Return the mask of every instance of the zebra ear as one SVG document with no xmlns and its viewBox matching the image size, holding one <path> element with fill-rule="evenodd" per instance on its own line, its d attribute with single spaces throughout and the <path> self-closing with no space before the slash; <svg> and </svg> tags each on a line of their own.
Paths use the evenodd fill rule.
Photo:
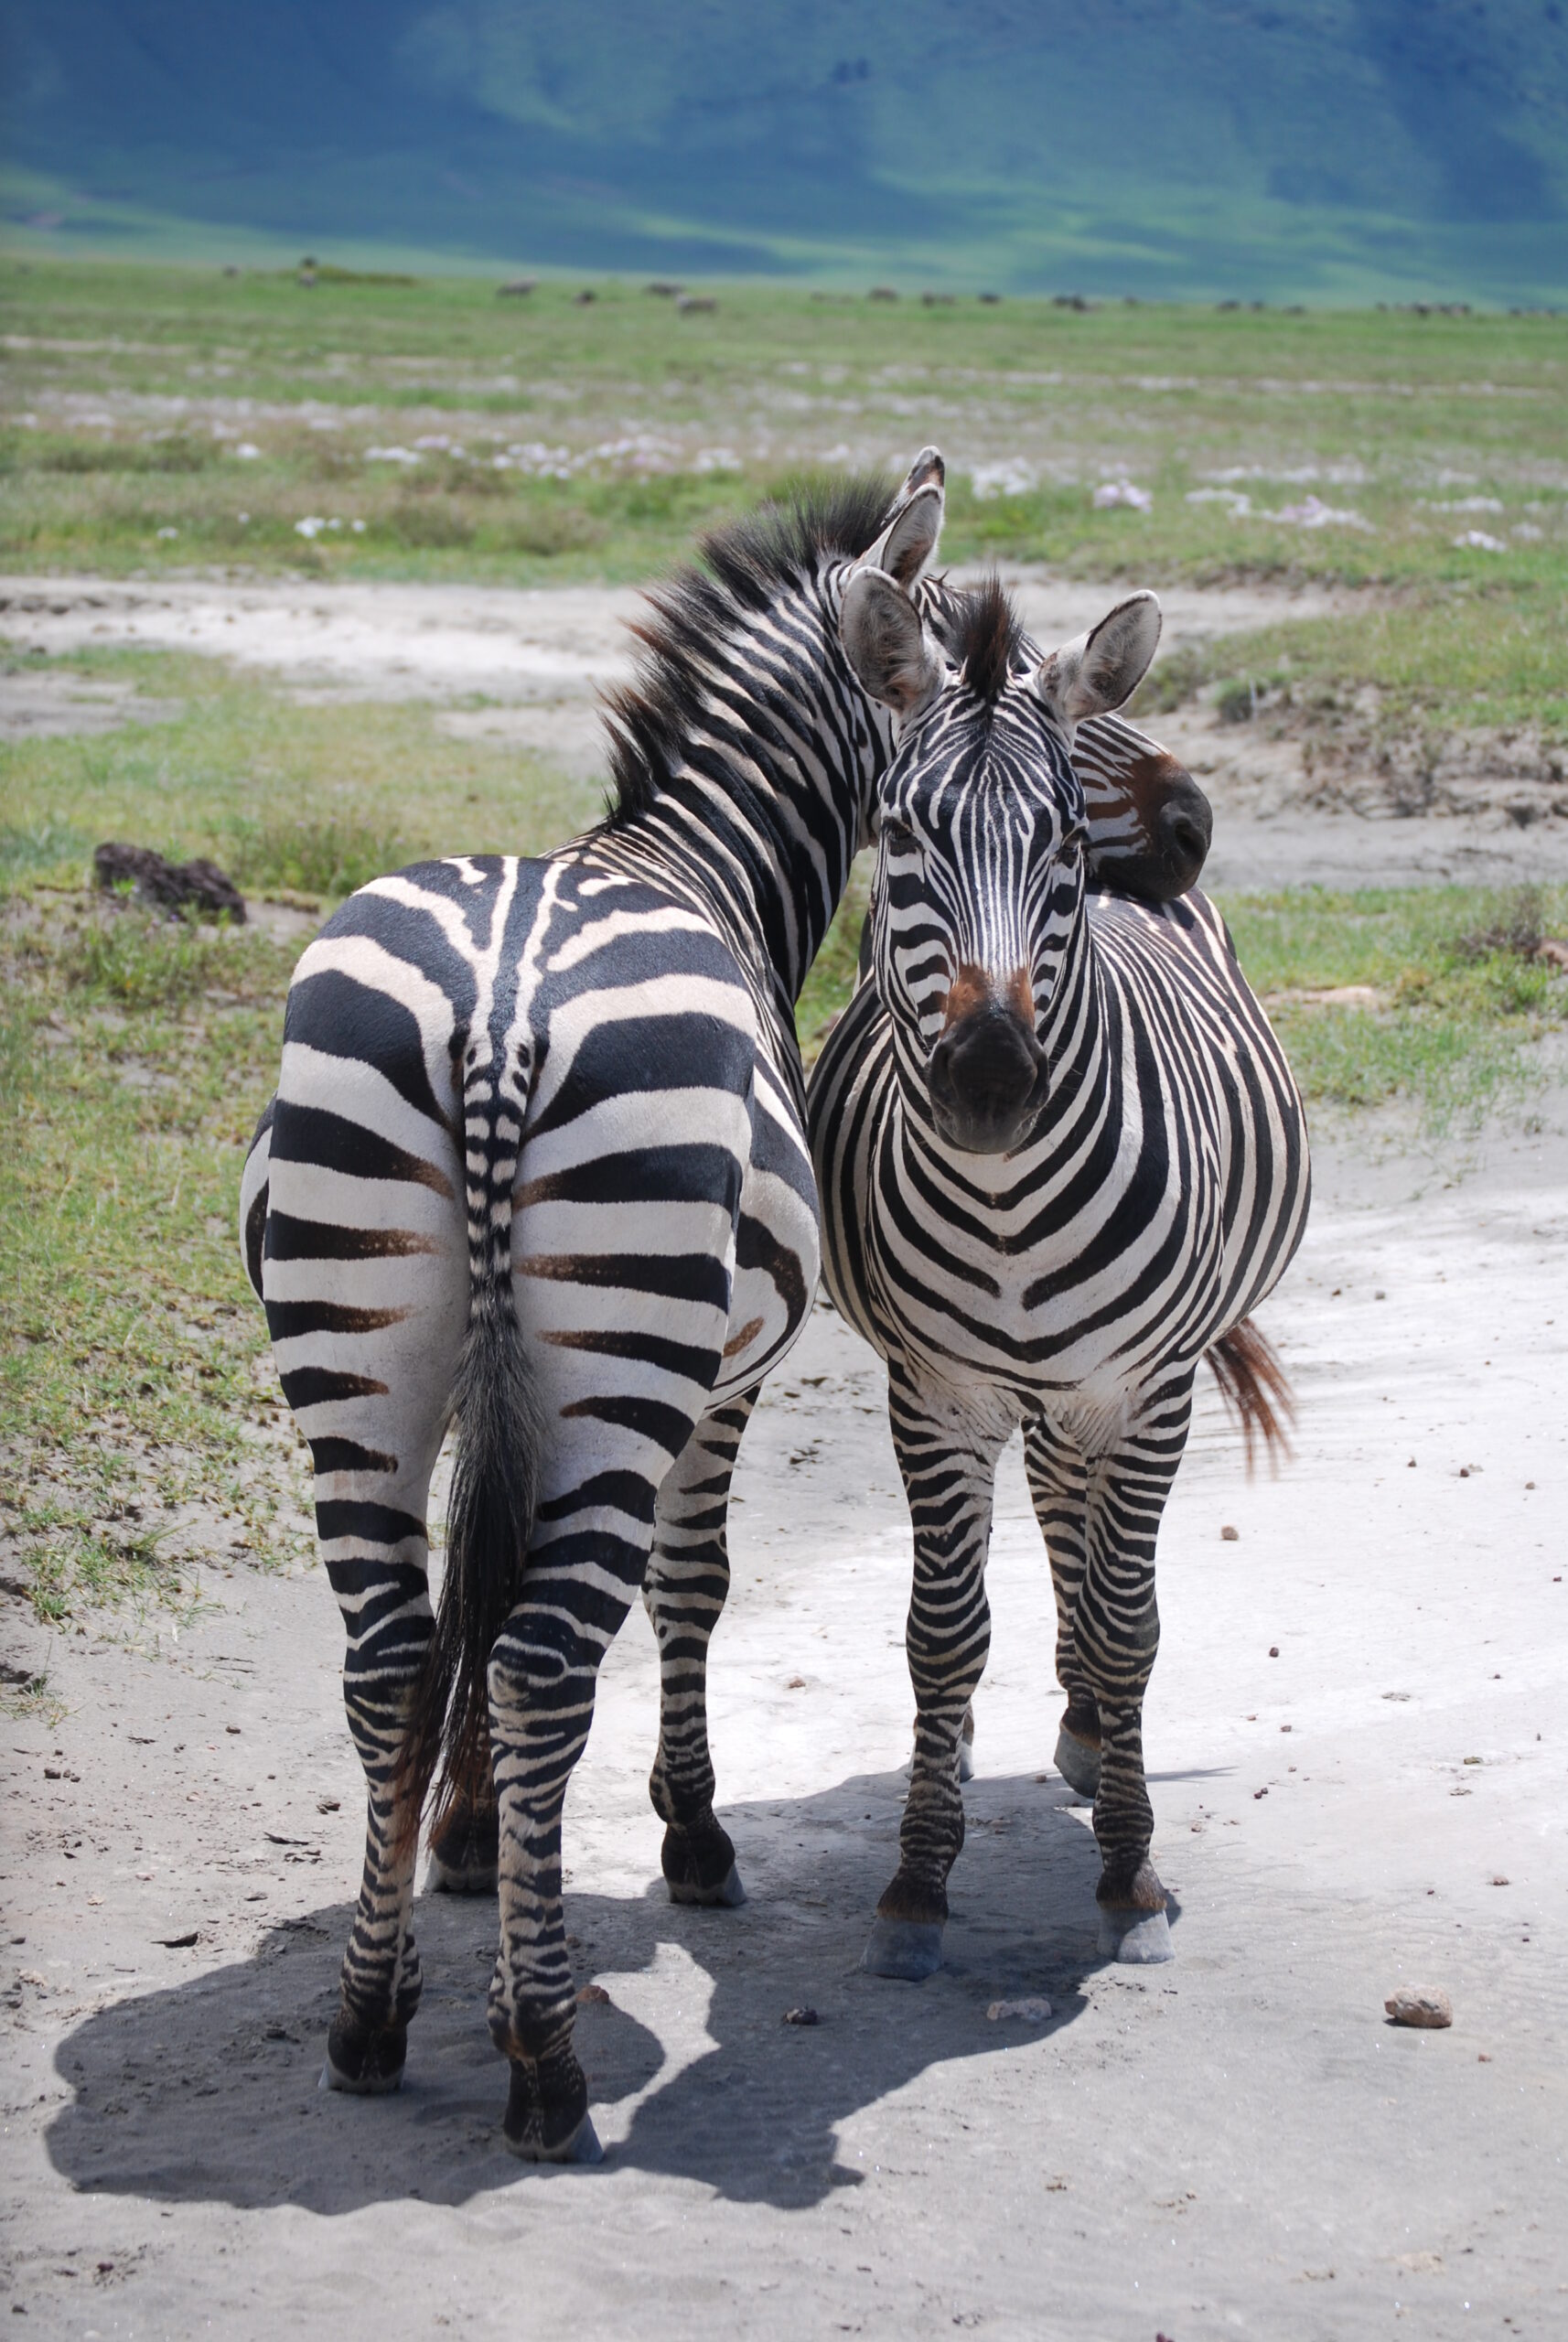
<svg viewBox="0 0 1568 2342">
<path fill-rule="evenodd" d="M 940 687 L 943 671 L 940 659 L 926 634 L 920 615 L 906 592 L 893 577 L 876 569 L 860 569 L 846 586 L 840 622 L 841 638 L 852 668 L 868 694 L 906 717 L 924 707 Z"/>
<path fill-rule="evenodd" d="M 1069 726 L 1121 707 L 1135 690 L 1150 665 L 1159 640 L 1162 619 L 1157 596 L 1143 591 L 1117 606 L 1096 627 L 1048 656 L 1036 672 L 1035 689 L 1051 713 Z"/>
<path fill-rule="evenodd" d="M 859 571 L 880 570 L 906 587 L 912 586 L 936 549 L 944 515 L 945 466 L 938 450 L 927 447 L 917 459 L 899 491 L 897 508 L 890 523 L 856 565 Z"/>
</svg>

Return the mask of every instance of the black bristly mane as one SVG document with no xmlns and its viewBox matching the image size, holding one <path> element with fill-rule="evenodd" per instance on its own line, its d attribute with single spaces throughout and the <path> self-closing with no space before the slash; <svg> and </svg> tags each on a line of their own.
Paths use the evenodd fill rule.
<svg viewBox="0 0 1568 2342">
<path fill-rule="evenodd" d="M 962 669 L 964 681 L 986 706 L 995 706 L 1009 679 L 1023 638 L 1023 627 L 1014 604 L 998 578 L 993 575 L 961 598 L 955 612 L 947 641 L 950 656 Z"/>
<path fill-rule="evenodd" d="M 703 567 L 685 566 L 649 593 L 654 616 L 631 628 L 645 650 L 633 682 L 605 694 L 616 795 L 607 815 L 610 827 L 623 826 L 650 810 L 682 759 L 687 741 L 699 720 L 705 684 L 719 648 L 741 618 L 766 608 L 782 588 L 811 572 L 824 553 L 857 558 L 875 541 L 887 519 L 895 492 L 885 475 L 855 474 L 803 484 L 786 499 L 775 500 L 699 541 Z"/>
</svg>

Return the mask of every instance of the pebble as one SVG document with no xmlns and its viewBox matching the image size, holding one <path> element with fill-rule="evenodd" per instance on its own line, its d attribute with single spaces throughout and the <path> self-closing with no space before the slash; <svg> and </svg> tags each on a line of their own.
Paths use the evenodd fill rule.
<svg viewBox="0 0 1568 2342">
<path fill-rule="evenodd" d="M 813 2007 L 801 2006 L 786 2009 L 781 2021 L 786 2025 L 805 2027 L 816 2026 L 820 2021 L 818 2013 Z"/>
<path fill-rule="evenodd" d="M 1045 1996 L 1028 1996 L 1016 1999 L 994 2001 L 988 2005 L 987 2016 L 990 2021 L 1000 2022 L 1015 2019 L 1032 2023 L 1039 2023 L 1048 2020 L 1052 2014 L 1052 2004 Z"/>
<path fill-rule="evenodd" d="M 1399 1990 L 1385 2001 L 1385 2010 L 1395 2025 L 1421 2029 L 1441 2029 L 1450 2027 L 1453 2022 L 1452 2004 L 1446 1992 L 1435 1987 L 1405 1987 Z"/>
<path fill-rule="evenodd" d="M 581 1988 L 575 1996 L 578 2006 L 609 2004 L 610 1996 L 607 1989 L 597 1983 L 589 1983 Z"/>
<path fill-rule="evenodd" d="M 1239 1530 L 1233 1525 L 1226 1524 L 1221 1527 L 1220 1534 L 1222 1542 L 1239 1542 L 1240 1534 Z"/>
</svg>

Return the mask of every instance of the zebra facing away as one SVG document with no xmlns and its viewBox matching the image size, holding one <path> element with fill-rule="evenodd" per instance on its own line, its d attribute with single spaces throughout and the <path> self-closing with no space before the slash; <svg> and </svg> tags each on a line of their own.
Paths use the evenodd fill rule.
<svg viewBox="0 0 1568 2342">
<path fill-rule="evenodd" d="M 658 590 L 638 682 L 611 704 L 618 806 L 598 830 L 533 862 L 488 854 L 419 865 L 362 888 L 305 952 L 289 991 L 280 1083 L 249 1154 L 242 1191 L 242 1247 L 266 1314 L 285 1395 L 312 1451 L 318 1538 L 346 1627 L 345 1704 L 368 1786 L 366 1859 L 324 2074 L 330 2087 L 368 2093 L 397 2087 L 422 1982 L 411 1923 L 416 1841 L 427 1791 L 439 1777 L 433 1836 L 437 1883 L 499 1889 L 501 1939 L 488 2004 L 492 2038 L 511 2063 L 505 2138 L 528 2157 L 582 2161 L 597 2154 L 573 2038 L 574 1997 L 561 1903 L 562 1801 L 590 1725 L 598 1663 L 640 1590 L 660 1649 L 661 1727 L 650 1784 L 671 1896 L 693 1902 L 741 1901 L 731 1842 L 715 1819 L 704 1710 L 706 1643 L 728 1589 L 724 1514 L 734 1458 L 758 1384 L 803 1325 L 818 1275 L 819 1231 L 792 1005 L 869 830 L 895 723 L 857 681 L 840 628 L 846 592 L 864 571 L 914 587 L 941 524 L 942 463 L 927 449 L 896 495 L 866 479 L 763 512 L 707 542 L 708 565 Z M 1105 742 L 1097 789 L 1110 862 L 1129 854 L 1144 885 L 1176 877 L 1202 842 L 1163 817 L 1190 782 L 1133 733 Z M 449 1423 L 458 1441 L 439 1620 L 428 1598 L 428 1479 Z"/>
<path fill-rule="evenodd" d="M 998 586 L 983 589 L 938 639 L 899 581 L 865 570 L 847 587 L 841 625 L 855 672 L 900 723 L 897 753 L 880 785 L 879 856 L 872 892 L 870 969 L 814 1069 L 807 1108 L 822 1206 L 825 1281 L 839 1309 L 888 1362 L 890 1424 L 912 1514 L 916 1566 L 906 1641 L 918 1714 L 897 1873 L 882 1896 L 864 1961 L 875 1973 L 918 1979 L 940 1965 L 948 1875 L 963 1842 L 960 1736 L 989 1648 L 984 1577 L 997 1456 L 1018 1425 L 1058 1608 L 1058 1672 L 1068 1695 L 1057 1764 L 1094 1803 L 1101 1950 L 1135 1962 L 1171 1957 L 1165 1894 L 1150 1858 L 1153 1820 L 1144 1773 L 1141 1706 L 1156 1652 L 1155 1534 L 1187 1438 L 1197 1366 L 1207 1352 L 1247 1430 L 1278 1437 L 1283 1378 L 1247 1315 L 1283 1273 L 1305 1227 L 1310 1180 L 1304 1114 L 1285 1060 L 1238 966 L 1222 921 L 1199 894 L 1155 907 L 1086 892 L 1082 793 L 1070 755 L 1076 726 L 1122 704 L 1145 671 L 1160 631 L 1157 601 L 1141 594 L 1042 662 Z"/>
</svg>

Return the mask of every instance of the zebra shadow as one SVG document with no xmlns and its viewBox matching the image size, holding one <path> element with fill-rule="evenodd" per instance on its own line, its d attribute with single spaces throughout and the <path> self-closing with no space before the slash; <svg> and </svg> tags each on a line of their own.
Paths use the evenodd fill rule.
<svg viewBox="0 0 1568 2342">
<path fill-rule="evenodd" d="M 581 2007 L 577 2039 L 611 2168 L 698 2180 L 726 2198 L 803 2208 L 859 2180 L 877 2162 L 876 2103 L 932 2076 L 932 2141 L 944 2141 L 964 2120 L 963 2061 L 1005 2060 L 1010 2088 L 1045 2086 L 1027 2047 L 1076 2020 L 1085 1977 L 1100 1965 L 1093 1890 L 1099 1866 L 1086 1813 L 1057 1778 L 975 1779 L 966 1792 L 968 1839 L 954 1876 L 943 1971 L 918 1987 L 867 1977 L 857 1965 L 876 1896 L 896 1864 L 902 1775 L 856 1777 L 813 1797 L 725 1808 L 750 1900 L 736 1912 L 672 1907 L 656 1880 L 640 1895 L 566 1894 L 578 1977 L 604 1977 L 608 1996 Z M 415 1907 L 425 1987 L 401 2092 L 371 2101 L 322 2092 L 316 2087 L 352 1907 L 338 1902 L 270 1928 L 254 1955 L 97 2012 L 63 2036 L 55 2063 L 72 2094 L 46 2133 L 51 2161 L 80 2190 L 257 2208 L 286 2202 L 329 2216 L 404 2197 L 455 2206 L 516 2185 L 593 2185 L 595 2174 L 519 2165 L 499 2142 L 506 2079 L 484 2027 L 484 1996 L 496 1941 L 491 1902 L 427 1896 Z M 1046 2022 L 988 2017 L 991 2002 L 1048 1995 L 1053 2013 Z M 815 2011 L 815 2023 L 786 2023 L 788 2011 Z"/>
</svg>

